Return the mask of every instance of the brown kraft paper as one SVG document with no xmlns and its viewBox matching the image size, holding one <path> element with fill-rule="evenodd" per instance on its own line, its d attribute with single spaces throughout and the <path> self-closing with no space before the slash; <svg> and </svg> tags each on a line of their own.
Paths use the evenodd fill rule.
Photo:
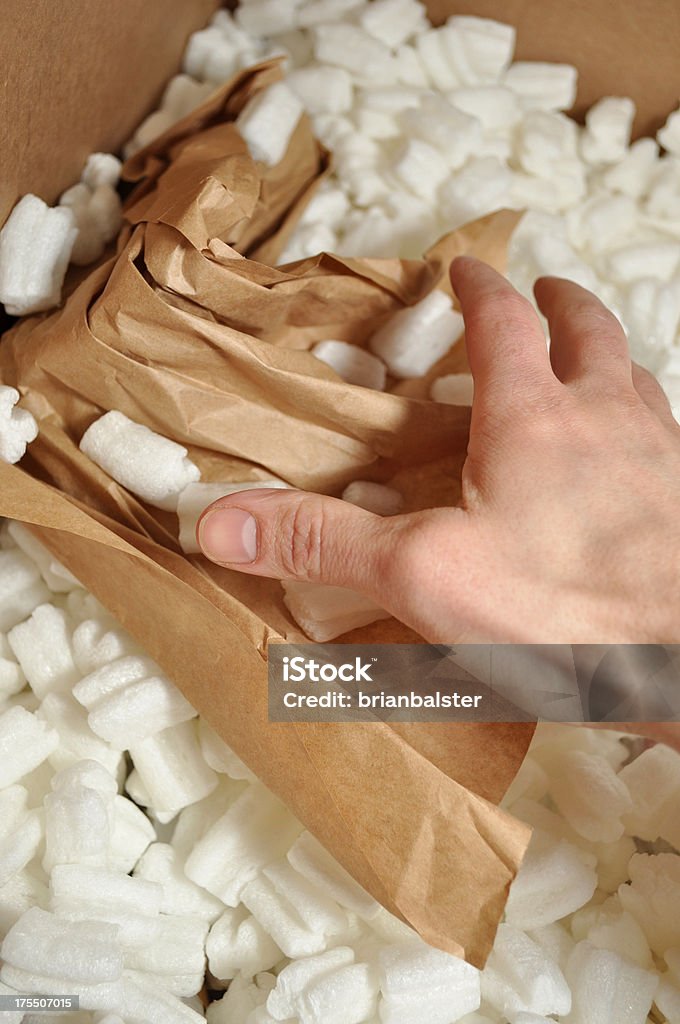
<svg viewBox="0 0 680 1024">
<path fill-rule="evenodd" d="M 528 842 L 529 829 L 495 806 L 516 773 L 533 733 L 531 724 L 278 724 L 267 721 L 267 644 L 304 638 L 284 607 L 280 583 L 231 572 L 178 549 L 176 516 L 144 505 L 79 452 L 78 442 L 90 422 L 113 408 L 184 445 L 207 481 L 256 480 L 275 474 L 297 487 L 337 495 L 352 478 L 396 481 L 410 510 L 458 502 L 470 410 L 431 402 L 425 398 L 430 377 L 465 367 L 464 349 L 458 344 L 425 379 L 381 393 L 349 385 L 308 352 L 317 340 L 336 337 L 360 345 L 390 316 L 447 280 L 448 263 L 456 253 L 471 252 L 500 267 L 517 214 L 496 214 L 442 239 L 422 261 L 346 259 L 326 253 L 285 267 L 271 266 L 329 163 L 303 119 L 280 166 L 270 169 L 252 161 L 232 122 L 247 97 L 280 74 L 272 62 L 238 76 L 189 117 L 128 163 L 125 176 L 138 182 L 127 204 L 128 227 L 121 235 L 118 254 L 83 278 L 59 312 L 20 321 L 0 344 L 0 381 L 20 388 L 23 406 L 37 415 L 41 433 L 18 468 L 0 462 L 0 514 L 25 522 L 155 658 L 211 725 L 370 893 L 433 944 L 482 967 L 490 950 L 507 894 Z M 413 642 L 421 638 L 392 619 L 341 637 L 354 642 Z"/>
</svg>

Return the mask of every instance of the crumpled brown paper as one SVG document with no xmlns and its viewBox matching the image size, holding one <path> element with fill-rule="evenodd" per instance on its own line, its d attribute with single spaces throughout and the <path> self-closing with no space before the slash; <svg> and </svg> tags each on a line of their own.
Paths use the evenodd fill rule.
<svg viewBox="0 0 680 1024">
<path fill-rule="evenodd" d="M 347 385 L 307 351 L 318 340 L 331 337 L 362 344 L 388 316 L 446 280 L 448 262 L 457 252 L 470 251 L 499 264 L 515 214 L 489 217 L 442 240 L 423 261 L 341 259 L 326 253 L 284 268 L 270 266 L 328 165 L 303 120 L 281 165 L 270 169 L 252 162 L 231 120 L 248 97 L 279 74 L 273 63 L 241 74 L 177 127 L 127 164 L 126 175 L 139 182 L 127 206 L 130 227 L 121 239 L 119 254 L 83 279 L 60 312 L 20 322 L 0 346 L 0 380 L 21 389 L 23 402 L 40 420 L 40 435 L 19 468 L 0 463 L 0 513 L 32 525 L 40 538 L 152 654 L 216 730 L 358 880 L 385 906 L 411 924 L 427 941 L 483 966 L 511 883 L 528 841 L 528 829 L 495 807 L 519 767 L 532 733 L 532 726 L 460 724 L 275 724 L 267 721 L 266 649 L 269 641 L 303 638 L 282 602 L 280 583 L 231 572 L 178 551 L 176 517 L 143 505 L 89 461 L 77 448 L 84 429 L 105 410 L 116 409 L 187 446 L 206 480 L 260 479 L 273 473 L 298 487 L 336 494 L 353 478 L 395 479 L 410 510 L 457 501 L 470 411 L 426 401 L 427 380 L 380 393 Z M 418 640 L 410 630 L 389 619 L 347 635 L 356 643 Z M 463 367 L 465 355 L 458 346 L 436 368 L 438 374 Z"/>
</svg>

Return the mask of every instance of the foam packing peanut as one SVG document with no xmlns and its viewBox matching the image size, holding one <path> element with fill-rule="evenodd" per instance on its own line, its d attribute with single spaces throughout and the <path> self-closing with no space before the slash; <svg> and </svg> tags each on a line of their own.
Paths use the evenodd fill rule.
<svg viewBox="0 0 680 1024">
<path fill-rule="evenodd" d="M 636 140 L 620 161 L 607 168 L 603 176 L 603 182 L 610 189 L 638 199 L 647 191 L 659 158 L 659 147 L 655 140 L 648 138 L 644 138 Z"/>
<path fill-rule="evenodd" d="M 392 172 L 404 186 L 418 196 L 426 199 L 446 179 L 449 173 L 448 165 L 443 155 L 427 143 L 417 139 L 410 139 L 402 144 L 392 164 Z"/>
<path fill-rule="evenodd" d="M 472 16 L 451 16 L 447 22 L 446 45 L 459 79 L 464 85 L 491 84 L 497 83 L 508 69 L 514 52 L 516 32 L 513 26 L 489 19 Z"/>
<path fill-rule="evenodd" d="M 522 931 L 506 924 L 500 924 L 487 966 L 481 975 L 482 997 L 504 1015 L 522 1012 L 544 1015 L 567 1015 L 571 1009 L 571 991 L 562 972 L 547 953 L 534 941 Z"/>
<path fill-rule="evenodd" d="M 4 1024 L 21 1024 L 25 1019 L 25 1015 L 23 1010 L 14 1011 L 6 1010 L 3 1013 L 3 1020 Z M 13 997 L 17 994 L 16 990 L 0 982 L 0 997 Z"/>
<path fill-rule="evenodd" d="M 353 100 L 353 85 L 351 75 L 343 68 L 313 66 L 298 69 L 289 74 L 286 79 L 287 84 L 304 106 L 305 110 L 312 115 L 323 114 L 341 114 L 351 109 Z"/>
<path fill-rule="evenodd" d="M 680 911 L 680 859 L 676 854 L 662 853 L 654 855 L 636 853 L 630 861 L 629 870 L 630 883 L 621 885 L 618 891 L 621 906 L 632 915 L 641 927 L 653 952 L 661 956 L 668 949 L 680 945 L 680 936 L 678 932 L 678 923 Z"/>
<path fill-rule="evenodd" d="M 373 601 L 347 588 L 295 581 L 282 581 L 284 593 L 284 602 L 293 618 L 309 637 L 316 642 L 326 642 L 352 629 L 390 617 L 389 613 L 378 607 Z"/>
<path fill-rule="evenodd" d="M 346 487 L 341 496 L 343 500 L 381 516 L 395 515 L 403 509 L 403 497 L 397 490 L 375 482 L 358 480 L 351 483 Z"/>
<path fill-rule="evenodd" d="M 126 969 L 126 974 L 131 981 L 142 981 L 157 988 L 169 997 L 179 997 L 180 1005 L 198 1011 L 199 1007 L 195 1005 L 194 1001 L 205 985 L 205 977 L 204 970 L 189 972 L 165 974 L 143 971 L 131 967 Z M 202 1012 L 202 1005 L 199 998 L 200 1009 Z"/>
<path fill-rule="evenodd" d="M 443 376 L 435 379 L 432 383 L 430 389 L 430 398 L 436 402 L 465 406 L 471 406 L 473 402 L 474 382 L 471 374 L 460 374 L 456 373 Z"/>
<path fill-rule="evenodd" d="M 669 241 L 653 241 L 649 242 L 640 242 L 618 248 L 608 253 L 605 258 L 605 264 L 608 275 L 614 282 L 626 286 L 645 278 L 655 278 L 666 283 L 674 276 L 680 267 L 680 243 Z"/>
<path fill-rule="evenodd" d="M 0 972 L 0 978 L 13 988 L 19 992 L 50 996 L 64 996 L 73 994 L 74 985 L 72 981 L 41 974 L 31 970 L 24 970 L 5 963 Z M 79 983 L 77 987 L 81 1011 L 110 1011 L 121 1006 L 122 998 L 122 984 L 120 979 L 112 982 L 103 982 L 92 984 Z M 84 1018 L 80 1017 L 79 1024 Z M 45 1024 L 52 1024 L 49 1020 Z"/>
<path fill-rule="evenodd" d="M 28 194 L 18 202 L 0 231 L 0 299 L 9 314 L 19 316 L 46 310 L 59 304 L 62 285 L 77 233 L 73 212 L 59 207 L 51 209 L 37 196 Z"/>
<path fill-rule="evenodd" d="M 5 936 L 0 952 L 5 963 L 13 967 L 76 984 L 90 985 L 117 980 L 122 974 L 122 956 L 116 941 L 117 930 L 114 926 L 93 922 L 67 922 L 37 907 L 29 910 Z"/>
<path fill-rule="evenodd" d="M 363 0 L 311 0 L 300 5 L 298 16 L 298 23 L 301 28 L 313 28 L 318 25 L 337 22 L 347 15 L 351 20 L 357 8 L 363 7 Z"/>
<path fill-rule="evenodd" d="M 388 85 L 396 78 L 390 48 L 357 25 L 340 23 L 319 25 L 314 32 L 314 53 L 318 62 L 342 67 L 359 78 Z"/>
<path fill-rule="evenodd" d="M 204 1024 L 204 1014 L 199 1013 L 169 991 L 167 979 L 162 980 L 138 971 L 124 970 L 120 987 L 121 991 L 116 1010 L 122 1011 L 125 1021 L 140 1022 L 161 1021 L 165 1024 Z"/>
<path fill-rule="evenodd" d="M 137 649 L 131 637 L 121 629 L 112 628 L 107 620 L 97 619 L 84 619 L 75 629 L 72 636 L 73 657 L 79 671 L 83 677 L 126 656 L 137 654 Z"/>
<path fill-rule="evenodd" d="M 508 87 L 497 85 L 487 85 L 460 88 L 449 91 L 447 95 L 449 102 L 459 110 L 476 119 L 487 132 L 508 131 L 521 119 L 522 113 L 517 96 Z"/>
<path fill-rule="evenodd" d="M 320 223 L 304 225 L 298 228 L 293 237 L 285 246 L 276 262 L 277 267 L 303 260 L 322 252 L 337 252 L 338 240 L 334 231 Z"/>
<path fill-rule="evenodd" d="M 296 1002 L 296 1009 L 301 1024 L 359 1024 L 373 1018 L 377 1007 L 378 987 L 375 969 L 367 963 L 356 963 L 341 968 L 337 971 L 314 980 L 307 986 Z"/>
<path fill-rule="evenodd" d="M 623 835 L 625 829 L 620 817 L 632 809 L 632 801 L 626 785 L 614 771 L 605 758 L 581 751 L 572 751 L 563 760 L 563 773 L 551 783 L 551 796 L 557 807 L 572 827 L 586 839 L 596 842 L 614 842 Z"/>
<path fill-rule="evenodd" d="M 470 156 L 478 150 L 481 142 L 481 126 L 477 118 L 459 109 L 443 97 L 435 95 L 425 95 L 418 107 L 410 107 L 400 115 L 399 122 L 406 135 L 415 137 L 434 147 L 442 154 L 448 172 L 463 166 Z M 428 193 L 414 188 L 413 191 L 427 199 Z M 424 181 L 428 181 L 433 175 L 423 174 Z M 407 185 L 403 174 L 396 170 L 396 172 Z M 437 173 L 437 180 L 441 176 Z"/>
<path fill-rule="evenodd" d="M 245 887 L 242 893 L 242 901 L 286 955 L 293 958 L 321 953 L 331 940 L 341 935 L 348 929 L 347 915 L 323 892 L 301 875 L 287 862 L 277 862 L 263 868 L 262 873 Z"/>
<path fill-rule="evenodd" d="M 130 684 L 119 691 L 100 701 L 89 711 L 88 722 L 93 732 L 111 744 L 115 749 L 124 750 L 171 727 L 194 718 L 196 713 L 192 706 L 175 686 L 163 676 L 152 676 Z"/>
<path fill-rule="evenodd" d="M 207 1008 L 206 1017 L 209 1024 L 240 1024 L 245 1021 L 252 1023 L 252 1014 L 264 1007 L 269 992 L 274 983 L 274 979 L 272 975 L 264 973 L 251 980 L 240 973 L 230 984 L 226 992 L 221 999 L 212 1002 Z"/>
<path fill-rule="evenodd" d="M 354 963 L 355 957 L 353 950 L 346 946 L 338 946 L 318 955 L 304 958 L 287 964 L 278 975 L 275 986 L 269 995 L 266 1002 L 268 1011 L 275 1020 L 286 1021 L 294 1015 L 299 1001 L 306 988 L 317 980 L 328 976 Z"/>
<path fill-rule="evenodd" d="M 403 44 L 396 49 L 396 82 L 417 89 L 428 89 L 430 84 L 424 66 L 414 45 Z"/>
<path fill-rule="evenodd" d="M 179 814 L 169 842 L 183 867 L 192 850 L 206 835 L 211 828 L 234 803 L 239 796 L 247 790 L 247 785 L 241 782 L 237 782 L 225 776 L 218 776 L 218 784 L 208 796 L 182 809 Z"/>
<path fill-rule="evenodd" d="M 666 122 L 658 132 L 657 137 L 658 142 L 670 153 L 676 156 L 680 156 L 680 109 L 677 109 L 670 114 Z"/>
<path fill-rule="evenodd" d="M 251 977 L 263 971 L 267 971 L 281 961 L 284 957 L 281 950 L 256 919 L 243 907 L 227 908 L 212 926 L 206 943 L 209 971 L 220 980 L 232 980 L 239 971 Z"/>
<path fill-rule="evenodd" d="M 102 868 L 85 867 L 81 865 L 58 865 L 53 869 L 50 880 L 51 896 L 51 908 L 62 919 L 72 921 L 98 921 L 116 926 L 118 930 L 117 940 L 125 951 L 134 950 L 158 943 L 162 933 L 162 924 L 157 905 L 160 900 L 160 888 L 136 879 Z"/>
<path fill-rule="evenodd" d="M 81 178 L 83 183 L 93 190 L 100 186 L 105 185 L 115 188 L 118 183 L 122 167 L 121 161 L 114 154 L 97 152 L 90 155 L 87 159 Z"/>
<path fill-rule="evenodd" d="M 200 479 L 200 470 L 187 456 L 186 448 L 154 432 L 117 411 L 111 411 L 94 421 L 82 437 L 80 447 L 83 452 L 120 484 L 151 505 L 170 511 L 176 508 L 178 496 L 187 485 Z"/>
<path fill-rule="evenodd" d="M 19 693 L 24 689 L 26 682 L 22 669 L 18 664 L 5 634 L 0 632 L 0 702 Z"/>
<path fill-rule="evenodd" d="M 208 767 L 201 755 L 196 730 L 196 723 L 192 720 L 175 725 L 131 745 L 130 756 L 149 795 L 153 810 L 175 812 L 188 805 L 201 800 L 214 790 L 218 781 L 216 774 Z"/>
<path fill-rule="evenodd" d="M 128 655 L 105 664 L 82 678 L 73 688 L 73 696 L 88 710 L 94 707 L 101 701 L 131 684 L 157 674 L 160 670 L 155 662 L 145 655 Z"/>
<path fill-rule="evenodd" d="M 27 869 L 23 869 L 15 874 L 0 890 L 0 931 L 5 935 L 27 910 L 34 906 L 39 906 L 45 910 L 49 904 L 49 893 L 44 883 L 37 877 L 35 873 Z"/>
<path fill-rule="evenodd" d="M 87 713 L 69 693 L 48 693 L 44 698 L 37 712 L 38 717 L 56 730 L 59 736 L 59 746 L 50 754 L 49 762 L 56 771 L 67 768 L 83 759 L 93 760 L 102 764 L 114 777 L 121 767 L 123 754 L 113 749 L 92 731 L 87 720 Z"/>
<path fill-rule="evenodd" d="M 111 810 L 109 841 L 106 862 L 108 867 L 112 870 L 127 874 L 133 870 L 149 844 L 155 840 L 156 834 L 153 825 L 142 811 L 132 801 L 118 793 L 114 798 Z"/>
<path fill-rule="evenodd" d="M 263 162 L 268 166 L 273 166 L 279 163 L 285 155 L 294 131 L 303 113 L 303 105 L 297 95 L 283 82 L 277 82 L 253 96 L 246 104 L 237 119 L 236 125 L 254 160 Z"/>
<path fill-rule="evenodd" d="M 28 812 L 24 810 L 13 824 L 10 832 L 7 828 L 4 820 L 0 828 L 0 889 L 6 884 L 25 867 L 29 864 L 36 854 L 43 835 L 42 823 L 38 813 L 34 811 Z"/>
<path fill-rule="evenodd" d="M 79 865 L 58 865 L 52 871 L 50 881 L 52 907 L 58 913 L 68 906 L 75 906 L 81 901 L 94 904 L 101 903 L 101 909 L 106 907 L 152 917 L 159 916 L 162 899 L 162 887 L 156 883 L 140 878 L 118 873 L 105 868 Z"/>
<path fill-rule="evenodd" d="M 183 70 L 192 78 L 216 83 L 224 80 L 237 71 L 240 65 L 240 52 L 217 28 L 208 28 L 193 34 L 190 38 L 184 55 Z"/>
<path fill-rule="evenodd" d="M 322 185 L 316 191 L 314 195 L 305 208 L 299 223 L 304 226 L 311 224 L 321 224 L 334 228 L 339 227 L 350 208 L 350 203 L 347 197 L 340 188 Z"/>
<path fill-rule="evenodd" d="M 57 732 L 49 727 L 34 714 L 17 705 L 0 714 L 0 789 L 14 784 L 43 763 L 58 745 L 59 739 Z"/>
<path fill-rule="evenodd" d="M 462 333 L 464 326 L 462 315 L 454 310 L 449 296 L 435 289 L 417 303 L 403 309 L 390 318 L 369 340 L 369 348 L 384 361 L 393 375 L 400 378 L 422 376 L 449 350 Z"/>
<path fill-rule="evenodd" d="M 16 407 L 20 397 L 19 392 L 14 388 L 0 384 L 0 459 L 11 464 L 19 462 L 26 452 L 26 446 L 38 436 L 38 426 L 32 414 L 26 410 Z M 0 232 L 0 246 L 2 238 L 2 232 Z M 0 251 L 0 261 L 2 256 Z"/>
<path fill-rule="evenodd" d="M 594 923 L 587 929 L 585 937 L 594 946 L 614 952 L 623 958 L 637 964 L 645 969 L 653 969 L 653 961 L 648 942 L 642 929 L 631 914 L 614 906 L 616 899 L 612 898 L 605 901 L 599 909 L 595 909 Z M 574 932 L 574 917 L 571 924 Z"/>
<path fill-rule="evenodd" d="M 658 983 L 658 976 L 624 960 L 615 953 L 595 948 L 586 941 L 577 944 L 567 964 L 566 976 L 572 990 L 573 1004 L 573 1016 L 576 1020 L 585 1019 L 591 1024 L 610 1024 L 615 1021 L 619 1024 L 645 1024 Z"/>
<path fill-rule="evenodd" d="M 235 13 L 236 24 L 245 31 L 254 36 L 266 36 L 277 35 L 297 27 L 297 8 L 302 0 L 252 0 L 238 6 Z"/>
<path fill-rule="evenodd" d="M 364 5 L 358 16 L 359 23 L 364 30 L 393 49 L 404 43 L 417 33 L 426 30 L 429 24 L 425 9 L 417 0 L 373 0 L 373 2 Z"/>
<path fill-rule="evenodd" d="M 654 841 L 660 836 L 669 811 L 677 804 L 680 791 L 680 753 L 662 744 L 656 744 L 643 752 L 629 764 L 624 766 L 619 773 L 619 778 L 626 786 L 632 801 L 632 806 L 623 814 L 622 819 L 628 835 L 636 836 L 649 841 Z"/>
<path fill-rule="evenodd" d="M 27 620 L 14 626 L 8 634 L 9 643 L 36 697 L 43 698 L 50 692 L 70 690 L 80 676 L 72 658 L 71 629 L 66 613 L 50 604 L 42 604 L 35 609 Z"/>
<path fill-rule="evenodd" d="M 202 752 L 207 764 L 217 772 L 228 775 L 231 779 L 253 782 L 257 781 L 255 775 L 215 731 L 208 724 L 202 717 L 199 721 L 199 738 Z"/>
<path fill-rule="evenodd" d="M 344 380 L 348 383 L 377 390 L 385 390 L 386 369 L 384 363 L 368 352 L 355 345 L 346 342 L 334 340 L 325 340 L 317 343 L 311 350 L 311 354 L 332 368 Z"/>
<path fill-rule="evenodd" d="M 632 126 L 635 114 L 635 105 L 631 99 L 625 98 L 606 97 L 594 104 L 586 114 L 586 128 L 581 138 L 581 152 L 585 160 L 591 164 L 614 164 L 624 156 L 629 145 Z"/>
<path fill-rule="evenodd" d="M 108 862 L 114 799 L 116 783 L 101 766 L 93 762 L 82 762 L 56 774 L 52 781 L 53 791 L 44 798 L 45 818 L 45 853 L 43 859 L 43 867 L 48 873 L 58 864 L 80 864 L 104 867 Z M 80 766 L 90 766 L 83 770 Z"/>
<path fill-rule="evenodd" d="M 411 944 L 388 946 L 379 951 L 379 974 L 382 997 L 379 1008 L 381 1024 L 406 1024 L 423 1014 L 429 1024 L 446 1024 L 478 1009 L 480 1005 L 480 972 L 462 960 L 418 942 Z"/>
<path fill-rule="evenodd" d="M 237 906 L 248 883 L 255 878 L 259 870 L 278 856 L 282 856 L 300 831 L 300 826 L 281 802 L 258 783 L 249 786 L 236 797 L 231 804 L 194 845 L 186 861 L 185 870 L 187 877 L 213 894 L 228 906 Z"/>
<path fill-rule="evenodd" d="M 97 185 L 93 191 L 82 182 L 67 190 L 60 198 L 60 207 L 72 209 L 78 231 L 71 255 L 71 262 L 80 266 L 88 265 L 100 258 L 107 243 L 113 239 L 120 229 L 122 221 L 122 212 L 121 201 L 114 187 L 107 184 Z"/>
<path fill-rule="evenodd" d="M 507 70 L 502 83 L 517 94 L 526 108 L 561 111 L 569 110 L 575 102 L 578 76 L 577 69 L 571 65 L 536 62 L 516 62 Z"/>
<path fill-rule="evenodd" d="M 176 975 L 197 975 L 201 981 L 205 970 L 205 943 L 209 926 L 207 921 L 186 916 L 159 915 L 158 920 L 159 929 L 154 941 L 125 950 L 125 967 L 159 976 Z"/>
<path fill-rule="evenodd" d="M 447 27 L 443 26 L 438 28 L 432 28 L 418 34 L 414 42 L 414 48 L 425 76 L 427 84 L 433 88 L 445 92 L 463 85 L 457 74 L 446 45 Z"/>
<path fill-rule="evenodd" d="M 168 844 L 153 841 L 139 859 L 134 869 L 135 876 L 157 884 L 161 887 L 160 911 L 165 914 L 200 918 L 212 923 L 219 918 L 224 908 L 220 901 L 186 877 L 180 860 L 176 851 Z M 220 975 L 211 967 L 214 974 Z"/>
<path fill-rule="evenodd" d="M 506 920 L 517 928 L 534 928 L 557 921 L 578 909 L 589 901 L 595 891 L 597 880 L 594 857 L 589 858 L 577 848 L 566 842 L 541 843 L 540 836 L 534 838 L 512 887 L 506 909 Z"/>
<path fill-rule="evenodd" d="M 54 593 L 68 593 L 80 585 L 70 573 L 54 559 L 52 555 L 33 534 L 29 531 L 25 525 L 17 521 L 7 520 L 7 529 L 10 536 L 16 544 L 37 566 L 48 588 Z"/>
</svg>

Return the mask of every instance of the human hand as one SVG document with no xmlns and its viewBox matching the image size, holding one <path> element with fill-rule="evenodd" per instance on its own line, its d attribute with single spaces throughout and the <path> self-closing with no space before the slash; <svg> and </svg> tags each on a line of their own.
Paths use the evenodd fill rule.
<svg viewBox="0 0 680 1024">
<path fill-rule="evenodd" d="M 362 592 L 432 642 L 611 643 L 676 643 L 680 636 L 680 432 L 663 391 L 652 376 L 631 362 L 625 336 L 616 318 L 589 292 L 568 281 L 546 277 L 536 283 L 536 298 L 549 323 L 552 343 L 548 354 L 541 326 L 530 304 L 486 264 L 461 257 L 452 264 L 451 277 L 465 318 L 467 352 L 475 384 L 468 452 L 463 470 L 462 507 L 433 509 L 384 519 L 334 498 L 287 490 L 246 490 L 218 500 L 204 512 L 197 531 L 201 548 L 212 561 L 250 574 L 344 586 Z"/>
</svg>

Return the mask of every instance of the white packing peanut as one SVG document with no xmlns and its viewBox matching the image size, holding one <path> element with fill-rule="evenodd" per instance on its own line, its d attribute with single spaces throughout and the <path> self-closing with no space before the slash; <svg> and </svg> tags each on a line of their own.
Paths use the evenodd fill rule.
<svg viewBox="0 0 680 1024">
<path fill-rule="evenodd" d="M 389 613 L 378 607 L 374 602 L 350 589 L 325 585 L 294 581 L 283 581 L 284 601 L 293 618 L 309 637 L 316 642 L 326 642 L 352 629 L 389 617 Z"/>
<path fill-rule="evenodd" d="M 357 480 L 352 482 L 346 487 L 341 496 L 343 500 L 381 516 L 389 516 L 397 514 L 402 510 L 404 502 L 403 497 L 399 491 L 381 484 L 368 481 Z"/>
<path fill-rule="evenodd" d="M 0 459 L 11 464 L 17 463 L 23 458 L 28 444 L 38 436 L 38 426 L 32 414 L 27 410 L 16 407 L 21 395 L 15 388 L 0 384 Z"/>
<path fill-rule="evenodd" d="M 317 343 L 311 350 L 311 354 L 332 368 L 344 380 L 348 383 L 381 391 L 385 389 L 386 371 L 385 364 L 375 356 L 358 346 L 343 341 L 333 340 L 324 340 Z"/>
<path fill-rule="evenodd" d="M 462 315 L 454 310 L 450 297 L 443 292 L 435 289 L 418 302 L 395 313 L 369 340 L 369 348 L 384 361 L 393 375 L 400 378 L 422 376 L 448 351 L 463 332 L 464 325 Z"/>
<path fill-rule="evenodd" d="M 236 120 L 237 127 L 246 144 L 253 159 L 272 166 L 280 162 L 286 153 L 290 140 L 303 112 L 303 105 L 296 93 L 283 82 L 277 82 L 255 95 L 248 101 Z"/>
<path fill-rule="evenodd" d="M 155 506 L 170 511 L 176 508 L 178 496 L 187 485 L 200 479 L 200 470 L 187 456 L 186 448 L 158 434 L 117 411 L 110 411 L 94 421 L 84 434 L 80 443 L 81 450 L 114 479 L 142 499 Z"/>
<path fill-rule="evenodd" d="M 50 208 L 37 196 L 29 194 L 23 197 L 14 208 L 0 231 L 0 299 L 9 314 L 21 316 L 46 310 L 60 304 L 61 288 L 77 233 L 73 212 L 60 207 Z"/>
<path fill-rule="evenodd" d="M 455 373 L 436 378 L 432 383 L 430 389 L 430 398 L 436 402 L 465 406 L 471 406 L 473 402 L 474 388 L 474 382 L 471 374 L 461 373 Z"/>
</svg>

